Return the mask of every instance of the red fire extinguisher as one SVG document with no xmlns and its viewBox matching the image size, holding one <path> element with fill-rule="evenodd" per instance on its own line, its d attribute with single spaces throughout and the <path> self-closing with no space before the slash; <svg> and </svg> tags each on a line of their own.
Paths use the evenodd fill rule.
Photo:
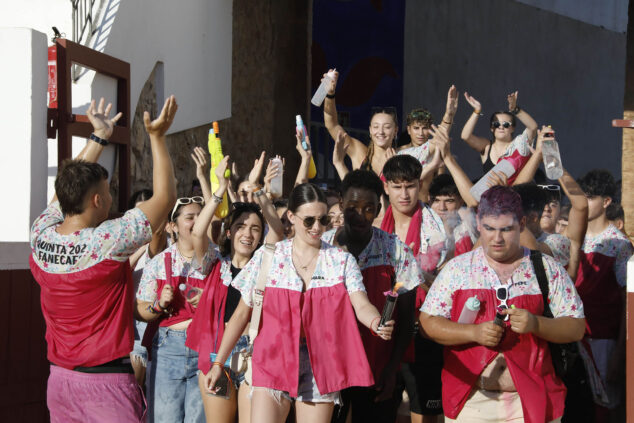
<svg viewBox="0 0 634 423">
<path fill-rule="evenodd" d="M 56 45 L 48 46 L 48 107 L 57 109 L 58 105 L 57 75 L 57 50 Z"/>
</svg>

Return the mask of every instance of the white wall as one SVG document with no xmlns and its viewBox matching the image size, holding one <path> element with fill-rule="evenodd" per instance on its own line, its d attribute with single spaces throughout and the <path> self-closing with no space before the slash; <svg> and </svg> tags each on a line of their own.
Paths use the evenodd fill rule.
<svg viewBox="0 0 634 423">
<path fill-rule="evenodd" d="M 26 28 L 0 28 L 0 57 L 10 58 L 0 68 L 0 91 L 7 100 L 0 102 L 0 115 L 4 121 L 0 147 L 0 179 L 2 183 L 2 194 L 5 200 L 0 212 L 0 269 L 23 267 L 28 259 L 27 247 L 30 225 L 46 206 L 47 143 L 46 137 L 47 42 L 45 34 Z"/>
</svg>

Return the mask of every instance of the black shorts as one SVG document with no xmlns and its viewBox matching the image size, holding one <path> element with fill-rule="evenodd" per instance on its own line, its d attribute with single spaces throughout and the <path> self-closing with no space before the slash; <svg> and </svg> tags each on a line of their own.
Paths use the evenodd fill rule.
<svg viewBox="0 0 634 423">
<path fill-rule="evenodd" d="M 443 365 L 443 346 L 438 344 L 423 337 L 417 333 L 414 338 L 415 348 L 415 361 L 412 363 L 402 363 L 398 384 L 407 391 L 410 403 L 410 411 L 417 414 L 426 415 L 438 415 L 443 413 L 442 406 L 442 392 L 441 373 Z"/>
</svg>

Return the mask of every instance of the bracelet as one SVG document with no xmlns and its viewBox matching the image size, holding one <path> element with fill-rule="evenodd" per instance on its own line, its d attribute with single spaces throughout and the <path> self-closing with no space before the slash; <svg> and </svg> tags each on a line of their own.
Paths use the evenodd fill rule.
<svg viewBox="0 0 634 423">
<path fill-rule="evenodd" d="M 105 139 L 99 137 L 92 133 L 89 138 L 91 140 L 103 146 L 107 146 L 109 143 L 109 141 Z"/>
<path fill-rule="evenodd" d="M 375 321 L 381 319 L 381 316 L 378 316 L 374 318 L 371 323 L 370 326 L 371 333 L 375 336 L 379 336 L 377 332 L 375 332 L 373 328 L 372 328 Z M 378 326 L 377 329 L 378 331 Z"/>
<path fill-rule="evenodd" d="M 443 118 L 442 123 L 444 123 L 450 125 L 453 123 L 449 121 L 449 122 L 444 120 Z"/>
<path fill-rule="evenodd" d="M 474 109 L 473 113 L 479 116 L 482 116 L 481 110 L 479 109 Z"/>
<path fill-rule="evenodd" d="M 148 306 L 147 310 L 154 314 L 161 314 L 165 312 L 165 308 L 164 310 L 162 306 L 161 308 L 160 302 L 157 298 L 151 306 Z"/>
<path fill-rule="evenodd" d="M 219 204 L 222 203 L 223 199 L 222 197 L 218 196 L 214 193 L 212 193 L 212 199 L 215 203 Z"/>
<path fill-rule="evenodd" d="M 512 110 L 510 111 L 513 115 L 517 115 L 521 110 L 519 106 L 515 105 L 517 106 Z"/>
<path fill-rule="evenodd" d="M 212 369 L 215 366 L 221 366 L 219 367 L 224 368 L 224 363 L 216 361 L 215 360 L 212 364 Z"/>
<path fill-rule="evenodd" d="M 335 98 L 335 94 L 326 94 L 326 98 L 333 99 Z"/>
<path fill-rule="evenodd" d="M 260 188 L 261 189 L 259 189 L 253 193 L 253 196 L 257 198 L 261 197 L 261 196 L 266 194 L 265 190 L 264 190 Z"/>
</svg>

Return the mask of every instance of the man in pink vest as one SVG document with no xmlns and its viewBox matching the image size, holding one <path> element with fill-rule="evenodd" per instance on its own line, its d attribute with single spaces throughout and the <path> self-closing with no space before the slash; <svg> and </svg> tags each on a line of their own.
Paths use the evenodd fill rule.
<svg viewBox="0 0 634 423">
<path fill-rule="evenodd" d="M 104 110 L 104 99 L 97 105 L 92 101 L 87 113 L 94 130 L 86 146 L 75 160 L 66 161 L 59 171 L 55 183 L 56 194 L 49 206 L 35 221 L 31 230 L 31 249 L 30 265 L 34 277 L 41 287 L 41 305 L 47 328 L 48 358 L 51 363 L 47 392 L 47 402 L 52 422 L 87 421 L 114 422 L 139 422 L 143 417 L 142 393 L 135 380 L 129 357 L 133 344 L 133 282 L 128 258 L 141 246 L 150 241 L 152 233 L 167 216 L 175 200 L 176 193 L 172 163 L 166 147 L 165 134 L 172 122 L 177 108 L 174 96 L 168 98 L 159 117 L 151 122 L 147 111 L 144 116 L 145 127 L 150 137 L 153 161 L 153 197 L 117 219 L 107 220 L 112 203 L 107 170 L 95 162 L 105 146 L 121 113 L 109 119 L 110 103 Z"/>
<path fill-rule="evenodd" d="M 585 327 L 583 306 L 572 282 L 564 268 L 552 257 L 544 255 L 542 261 L 548 288 L 548 302 L 553 318 L 544 317 L 544 303 L 541 289 L 528 250 L 520 246 L 520 233 L 525 224 L 520 196 L 508 187 L 495 186 L 483 194 L 478 210 L 478 224 L 481 246 L 448 262 L 434 282 L 421 309 L 420 321 L 424 335 L 445 346 L 445 358 L 442 376 L 443 390 L 443 408 L 447 422 L 495 422 L 522 421 L 533 423 L 560 421 L 563 414 L 566 389 L 554 370 L 548 343 L 567 343 L 581 340 Z M 461 315 L 468 306 L 478 311 Z"/>
</svg>

